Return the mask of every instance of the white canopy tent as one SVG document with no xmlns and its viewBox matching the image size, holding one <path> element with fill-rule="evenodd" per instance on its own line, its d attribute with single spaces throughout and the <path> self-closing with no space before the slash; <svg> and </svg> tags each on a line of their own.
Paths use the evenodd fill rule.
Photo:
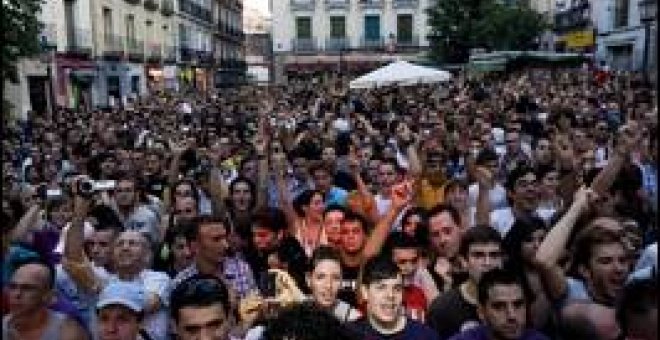
<svg viewBox="0 0 660 340">
<path fill-rule="evenodd" d="M 364 75 L 350 82 L 349 86 L 353 89 L 367 88 L 371 88 L 394 85 L 405 86 L 413 85 L 423 83 L 430 83 L 445 82 L 451 80 L 451 74 L 445 71 L 417 65 L 404 61 L 396 61 Z"/>
</svg>

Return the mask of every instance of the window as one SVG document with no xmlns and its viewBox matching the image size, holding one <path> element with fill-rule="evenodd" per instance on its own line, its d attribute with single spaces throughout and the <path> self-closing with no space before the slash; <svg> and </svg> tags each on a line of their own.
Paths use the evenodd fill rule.
<svg viewBox="0 0 660 340">
<path fill-rule="evenodd" d="M 343 38 L 346 36 L 345 23 L 345 17 L 341 16 L 331 16 L 330 19 L 330 37 L 333 38 Z"/>
<path fill-rule="evenodd" d="M 106 43 L 110 42 L 111 38 L 113 34 L 112 19 L 112 12 L 110 8 L 104 7 L 103 10 L 103 18 L 104 40 Z"/>
<path fill-rule="evenodd" d="M 135 27 L 134 16 L 130 14 L 126 16 L 126 36 L 129 41 L 135 40 Z"/>
<path fill-rule="evenodd" d="M 412 15 L 408 14 L 397 15 L 397 40 L 400 42 L 412 42 L 413 38 L 413 19 Z"/>
<path fill-rule="evenodd" d="M 380 40 L 380 17 L 377 15 L 368 15 L 364 17 L 364 26 L 365 40 L 370 41 L 375 41 Z"/>
<path fill-rule="evenodd" d="M 311 39 L 312 35 L 311 18 L 309 17 L 297 17 L 296 20 L 296 35 L 298 39 Z"/>
<path fill-rule="evenodd" d="M 614 28 L 625 27 L 623 26 L 628 26 L 628 22 L 630 6 L 630 0 L 615 0 L 614 19 Z"/>
</svg>

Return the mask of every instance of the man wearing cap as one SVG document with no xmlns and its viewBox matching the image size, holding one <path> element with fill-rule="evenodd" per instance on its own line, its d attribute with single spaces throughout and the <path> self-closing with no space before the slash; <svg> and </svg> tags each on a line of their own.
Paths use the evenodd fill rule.
<svg viewBox="0 0 660 340">
<path fill-rule="evenodd" d="M 141 286 L 132 283 L 122 282 L 112 282 L 103 288 L 100 294 L 96 305 L 97 311 L 98 324 L 95 330 L 99 340 L 143 340 L 152 339 L 141 328 L 142 321 L 145 303 L 145 293 Z"/>
</svg>

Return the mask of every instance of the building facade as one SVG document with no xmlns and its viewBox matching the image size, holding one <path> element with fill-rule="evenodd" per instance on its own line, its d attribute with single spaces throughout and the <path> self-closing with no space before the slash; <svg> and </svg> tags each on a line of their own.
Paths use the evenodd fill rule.
<svg viewBox="0 0 660 340">
<path fill-rule="evenodd" d="M 641 19 L 641 6 L 645 0 L 600 0 L 594 2 L 594 15 L 597 34 L 596 40 L 597 48 L 595 57 L 599 61 L 603 61 L 613 69 L 633 71 L 643 71 L 644 65 L 644 54 L 647 53 L 649 70 L 653 75 L 656 69 L 657 49 L 657 27 L 655 18 L 649 22 L 649 44 L 645 47 L 646 39 L 645 24 Z"/>
<path fill-rule="evenodd" d="M 89 109 L 125 103 L 131 97 L 147 95 L 155 91 L 180 89 L 190 87 L 206 91 L 217 85 L 216 76 L 219 70 L 230 70 L 236 78 L 241 74 L 243 57 L 242 0 L 65 0 L 44 2 L 40 16 L 45 26 L 39 40 L 44 51 L 39 55 L 19 62 L 19 84 L 6 83 L 5 99 L 10 102 L 17 117 L 25 119 L 31 110 L 43 115 L 55 106 L 79 109 Z"/>
<path fill-rule="evenodd" d="M 426 0 L 269 0 L 272 18 L 272 39 L 275 62 L 274 72 L 276 81 L 281 82 L 290 77 L 320 72 L 354 73 L 367 71 L 394 59 L 416 59 L 430 46 L 427 37 L 429 31 L 426 10 L 432 1 Z"/>
<path fill-rule="evenodd" d="M 554 16 L 554 23 L 553 27 L 554 35 L 554 49 L 559 52 L 593 53 L 595 50 L 595 27 L 593 17 L 593 7 L 589 0 L 575 0 L 571 1 L 557 1 Z"/>
</svg>

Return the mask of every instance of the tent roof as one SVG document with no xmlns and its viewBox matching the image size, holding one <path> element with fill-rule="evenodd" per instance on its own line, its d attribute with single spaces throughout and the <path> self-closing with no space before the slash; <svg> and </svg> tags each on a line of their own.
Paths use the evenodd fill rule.
<svg viewBox="0 0 660 340">
<path fill-rule="evenodd" d="M 350 88 L 371 88 L 392 85 L 398 85 L 402 86 L 413 85 L 421 83 L 432 83 L 448 81 L 451 77 L 450 72 L 417 65 L 404 61 L 396 61 L 362 76 L 350 82 Z"/>
</svg>

